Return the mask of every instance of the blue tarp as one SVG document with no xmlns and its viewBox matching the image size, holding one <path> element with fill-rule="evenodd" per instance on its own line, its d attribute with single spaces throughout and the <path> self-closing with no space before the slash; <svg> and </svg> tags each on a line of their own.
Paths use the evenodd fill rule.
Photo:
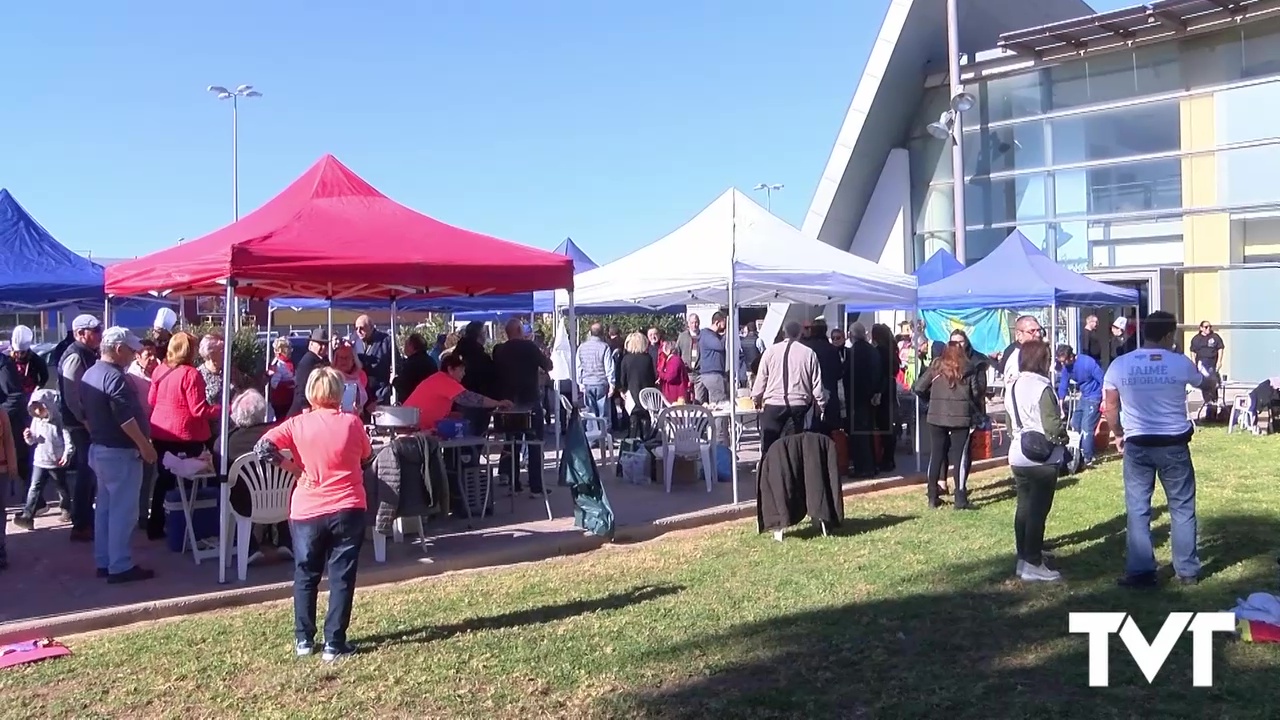
<svg viewBox="0 0 1280 720">
<path fill-rule="evenodd" d="M 1095 281 L 1071 271 L 1055 262 L 1032 244 L 1020 231 L 1015 230 L 998 247 L 982 260 L 958 273 L 919 288 L 918 307 L 925 309 L 1021 308 L 1051 306 L 1132 305 L 1137 303 L 1137 291 L 1118 287 Z"/>
<path fill-rule="evenodd" d="M 946 342 L 954 330 L 962 330 L 968 335 L 971 345 L 981 353 L 989 354 L 1001 351 L 1008 343 L 1008 334 L 1007 312 L 999 309 L 934 309 L 921 311 L 925 335 L 931 341 Z M 940 249 L 916 270 L 915 274 L 921 286 L 940 281 L 966 269 L 948 250 Z"/>
<path fill-rule="evenodd" d="M 0 305 L 7 310 L 55 307 L 81 301 L 96 301 L 100 313 L 104 296 L 104 269 L 86 258 L 67 249 L 27 213 L 6 189 L 0 189 Z"/>
</svg>

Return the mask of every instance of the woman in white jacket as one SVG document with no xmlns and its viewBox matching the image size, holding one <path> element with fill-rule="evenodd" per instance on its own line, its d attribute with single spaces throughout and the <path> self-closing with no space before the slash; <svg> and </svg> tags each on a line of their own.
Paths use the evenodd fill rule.
<svg viewBox="0 0 1280 720">
<path fill-rule="evenodd" d="M 1043 555 L 1045 524 L 1052 505 L 1060 467 L 1063 463 L 1068 436 L 1065 423 L 1060 413 L 1058 400 L 1049 380 L 1050 354 L 1048 345 L 1043 342 L 1028 342 L 1019 351 L 1019 373 L 1007 389 L 1008 418 L 1012 434 L 1009 463 L 1015 483 L 1017 502 L 1015 514 L 1015 542 L 1017 553 L 1016 573 L 1023 581 L 1056 581 L 1061 579 L 1060 573 L 1045 566 Z M 1025 435 L 1041 433 L 1045 442 L 1032 442 L 1031 446 L 1052 446 L 1046 457 L 1027 457 Z"/>
</svg>

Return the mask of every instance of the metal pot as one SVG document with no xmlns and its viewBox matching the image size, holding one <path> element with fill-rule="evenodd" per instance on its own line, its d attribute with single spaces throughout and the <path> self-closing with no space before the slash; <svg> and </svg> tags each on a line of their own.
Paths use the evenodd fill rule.
<svg viewBox="0 0 1280 720">
<path fill-rule="evenodd" d="M 495 432 L 504 433 L 528 432 L 532 426 L 532 410 L 513 409 L 506 411 L 497 411 L 493 413 L 493 425 Z"/>
<path fill-rule="evenodd" d="M 419 410 L 413 407 L 393 406 L 378 406 L 371 415 L 373 424 L 378 427 L 403 428 L 417 428 L 419 424 Z"/>
</svg>

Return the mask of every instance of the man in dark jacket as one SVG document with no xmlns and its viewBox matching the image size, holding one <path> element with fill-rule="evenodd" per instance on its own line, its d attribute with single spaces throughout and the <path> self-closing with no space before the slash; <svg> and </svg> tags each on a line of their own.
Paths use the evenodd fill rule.
<svg viewBox="0 0 1280 720">
<path fill-rule="evenodd" d="M 390 405 L 392 364 L 395 349 L 392 339 L 388 334 L 377 329 L 368 315 L 361 315 L 356 319 L 355 327 L 360 343 L 358 356 L 368 379 L 368 396 L 382 405 Z"/>
<path fill-rule="evenodd" d="M 843 415 L 840 405 L 840 387 L 846 376 L 845 367 L 841 360 L 841 354 L 831 343 L 827 337 L 827 327 L 825 322 L 816 321 L 809 325 L 806 333 L 800 342 L 813 351 L 818 359 L 823 387 L 827 397 L 824 407 L 822 421 L 814 423 L 812 430 L 826 434 L 843 426 Z"/>
<path fill-rule="evenodd" d="M 850 458 L 853 468 L 854 477 L 869 477 L 875 474 L 875 464 L 872 450 L 873 420 L 873 408 L 880 402 L 888 400 L 880 397 L 880 391 L 883 385 L 879 354 L 867 339 L 866 327 L 859 322 L 850 327 L 851 347 L 849 352 L 851 381 L 848 397 L 848 411 L 851 449 Z"/>
<path fill-rule="evenodd" d="M 75 342 L 66 349 L 61 359 L 58 382 L 61 417 L 75 448 L 75 483 L 72 489 L 72 528 L 70 539 L 74 542 L 93 542 L 94 506 L 97 487 L 96 478 L 88 460 L 90 438 L 81 399 L 84 373 L 97 362 L 102 338 L 102 324 L 93 315 L 81 314 L 71 321 Z"/>
<path fill-rule="evenodd" d="M 298 415 L 311 406 L 306 397 L 306 387 L 313 370 L 328 365 L 329 340 L 326 330 L 318 328 L 310 333 L 307 352 L 297 361 L 295 368 L 295 375 L 296 381 L 294 399 L 289 412 L 289 417 Z"/>
<path fill-rule="evenodd" d="M 535 343 L 524 337 L 521 320 L 513 319 L 506 324 L 507 341 L 494 348 L 493 360 L 502 381 L 502 391 L 498 399 L 508 400 L 522 410 L 531 409 L 529 437 L 540 442 L 543 437 L 543 414 L 540 409 L 542 395 L 540 371 L 552 371 L 552 361 Z M 540 498 L 544 490 L 542 478 L 543 446 L 530 444 L 528 448 L 529 458 L 527 469 L 530 493 Z M 510 478 L 514 492 L 520 492 L 518 456 L 511 455 L 509 443 L 500 460 L 499 468 Z"/>
<path fill-rule="evenodd" d="M 438 365 L 427 350 L 425 346 L 425 340 L 419 333 L 413 333 L 405 341 L 404 352 L 405 356 L 401 367 L 394 381 L 395 388 L 398 401 L 402 403 L 408 398 L 423 380 L 438 372 Z"/>
</svg>

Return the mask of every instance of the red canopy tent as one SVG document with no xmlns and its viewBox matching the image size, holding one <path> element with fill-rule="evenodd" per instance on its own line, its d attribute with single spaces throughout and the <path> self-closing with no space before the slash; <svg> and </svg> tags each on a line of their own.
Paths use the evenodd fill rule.
<svg viewBox="0 0 1280 720">
<path fill-rule="evenodd" d="M 227 279 L 234 279 L 237 294 L 258 296 L 281 295 L 339 298 L 373 298 L 508 294 L 573 287 L 573 263 L 569 258 L 454 227 L 405 207 L 383 195 L 331 155 L 326 155 L 280 194 L 246 217 L 206 236 L 107 269 L 105 284 L 109 296 L 126 296 L 160 292 L 182 295 L 223 295 Z"/>
</svg>

